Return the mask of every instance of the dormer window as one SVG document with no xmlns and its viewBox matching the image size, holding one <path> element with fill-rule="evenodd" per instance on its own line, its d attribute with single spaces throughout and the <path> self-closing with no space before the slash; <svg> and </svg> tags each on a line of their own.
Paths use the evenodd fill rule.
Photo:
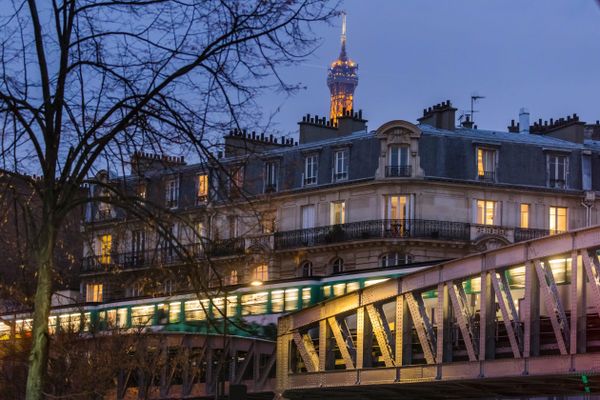
<svg viewBox="0 0 600 400">
<path fill-rule="evenodd" d="M 548 154 L 548 168 L 549 186 L 553 188 L 565 189 L 567 186 L 567 179 L 568 161 L 566 155 L 562 155 Z"/>
<path fill-rule="evenodd" d="M 333 170 L 334 174 L 333 177 L 333 181 L 342 181 L 348 179 L 348 166 L 349 162 L 348 151 L 349 150 L 346 149 L 342 150 L 338 150 L 334 152 L 334 156 L 333 158 L 334 162 L 334 166 Z"/>
<path fill-rule="evenodd" d="M 196 203 L 199 204 L 205 203 L 208 199 L 209 184 L 208 175 L 206 174 L 202 174 L 197 176 Z"/>
<path fill-rule="evenodd" d="M 314 154 L 305 157 L 305 168 L 303 176 L 303 184 L 304 186 L 317 184 L 318 164 L 318 155 Z"/>
<path fill-rule="evenodd" d="M 277 184 L 278 166 L 275 161 L 270 161 L 265 163 L 265 183 L 264 192 L 266 193 L 277 192 Z"/>
<path fill-rule="evenodd" d="M 495 182 L 496 178 L 496 149 L 482 148 L 481 147 L 477 149 L 477 180 L 485 182 Z"/>
<path fill-rule="evenodd" d="M 412 169 L 409 160 L 409 147 L 402 145 L 394 145 L 389 147 L 388 156 L 388 163 L 386 167 L 386 177 L 410 177 L 412 174 Z"/>
<path fill-rule="evenodd" d="M 176 179 L 171 179 L 166 182 L 165 196 L 166 204 L 168 208 L 178 208 L 179 186 L 179 180 L 175 178 Z"/>
</svg>

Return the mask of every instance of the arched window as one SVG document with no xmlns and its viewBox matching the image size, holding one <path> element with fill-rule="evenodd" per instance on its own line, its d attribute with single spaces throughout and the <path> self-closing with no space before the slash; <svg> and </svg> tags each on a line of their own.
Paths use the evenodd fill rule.
<svg viewBox="0 0 600 400">
<path fill-rule="evenodd" d="M 302 277 L 311 277 L 313 274 L 313 267 L 312 262 L 308 261 L 304 261 L 301 265 L 300 269 L 301 271 Z"/>
<path fill-rule="evenodd" d="M 231 270 L 229 274 L 227 284 L 230 285 L 237 285 L 238 283 L 238 271 L 236 270 Z"/>
<path fill-rule="evenodd" d="M 253 282 L 264 282 L 268 280 L 269 279 L 268 272 L 268 267 L 266 264 L 262 264 L 257 266 L 253 269 L 252 278 Z"/>
<path fill-rule="evenodd" d="M 380 267 L 383 268 L 394 267 L 411 263 L 412 261 L 412 255 L 408 254 L 396 252 L 392 252 L 384 254 L 380 257 Z"/>
<path fill-rule="evenodd" d="M 343 259 L 342 259 L 338 257 L 331 263 L 332 267 L 332 273 L 335 274 L 342 273 L 344 270 L 344 264 Z"/>
</svg>

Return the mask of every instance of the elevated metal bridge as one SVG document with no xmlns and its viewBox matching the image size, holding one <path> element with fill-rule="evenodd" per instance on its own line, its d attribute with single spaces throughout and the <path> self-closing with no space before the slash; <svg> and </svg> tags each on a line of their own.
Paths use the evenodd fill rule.
<svg viewBox="0 0 600 400">
<path fill-rule="evenodd" d="M 277 346 L 277 387 L 283 397 L 295 399 L 350 398 L 402 399 L 556 395 L 568 395 L 600 392 L 600 346 L 600 227 L 593 227 L 516 244 L 445 263 L 348 294 L 283 317 L 279 320 Z"/>
</svg>

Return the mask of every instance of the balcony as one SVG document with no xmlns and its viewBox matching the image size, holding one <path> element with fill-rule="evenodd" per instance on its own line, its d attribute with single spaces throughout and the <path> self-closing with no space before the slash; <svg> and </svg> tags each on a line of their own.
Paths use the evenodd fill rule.
<svg viewBox="0 0 600 400">
<path fill-rule="evenodd" d="M 274 233 L 274 250 L 284 250 L 364 240 L 385 239 L 423 239 L 449 241 L 456 241 L 472 243 L 490 236 L 502 237 L 512 243 L 542 237 L 551 234 L 549 230 L 480 225 L 460 222 L 413 219 L 409 220 L 379 220 L 365 221 L 280 232 Z"/>
<path fill-rule="evenodd" d="M 385 172 L 385 176 L 388 177 L 408 177 L 412 176 L 412 166 L 408 165 L 393 165 L 391 166 L 386 166 Z"/>
<path fill-rule="evenodd" d="M 551 188 L 565 189 L 566 187 L 566 183 L 565 179 L 550 179 L 549 182 Z"/>
<path fill-rule="evenodd" d="M 478 176 L 478 180 L 482 182 L 495 182 L 495 171 L 483 171 L 483 173 L 479 175 Z"/>
<path fill-rule="evenodd" d="M 374 220 L 357 222 L 275 233 L 274 244 L 276 250 L 323 245 L 360 240 L 398 238 L 414 238 L 465 241 L 469 241 L 469 224 L 458 222 L 423 220 Z"/>
<path fill-rule="evenodd" d="M 97 255 L 85 257 L 82 261 L 82 272 L 102 272 L 117 269 L 134 269 L 181 264 L 193 260 L 203 260 L 209 257 L 224 257 L 244 254 L 245 250 L 245 243 L 243 238 L 237 238 L 233 239 L 218 241 L 203 244 L 197 243 L 175 247 L 162 247 L 135 252 L 111 253 L 110 257 Z"/>
</svg>

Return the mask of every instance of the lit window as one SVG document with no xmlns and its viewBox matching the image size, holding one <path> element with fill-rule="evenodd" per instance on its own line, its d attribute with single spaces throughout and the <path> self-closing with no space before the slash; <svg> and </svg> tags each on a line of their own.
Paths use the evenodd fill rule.
<svg viewBox="0 0 600 400">
<path fill-rule="evenodd" d="M 137 188 L 137 193 L 139 198 L 144 199 L 146 198 L 147 192 L 147 188 L 145 183 L 140 183 Z"/>
<path fill-rule="evenodd" d="M 159 324 L 163 325 L 168 323 L 169 319 L 169 305 L 167 304 L 161 303 L 156 305 L 156 323 Z"/>
<path fill-rule="evenodd" d="M 126 308 L 119 308 L 117 312 L 117 326 L 120 328 L 124 328 L 127 326 L 128 322 L 128 309 Z"/>
<path fill-rule="evenodd" d="M 388 153 L 388 164 L 386 167 L 386 177 L 407 177 L 411 176 L 412 172 L 411 167 L 409 161 L 409 146 L 402 146 L 394 145 L 390 147 Z"/>
<path fill-rule="evenodd" d="M 275 290 L 271 292 L 271 304 L 272 310 L 270 310 L 274 313 L 278 313 L 283 312 L 284 308 L 284 290 Z"/>
<path fill-rule="evenodd" d="M 331 225 L 337 225 L 345 223 L 345 201 L 337 201 L 331 203 L 330 209 L 331 221 Z"/>
<path fill-rule="evenodd" d="M 94 302 L 98 303 L 103 301 L 103 285 L 101 284 L 93 283 L 91 284 L 87 284 L 86 287 L 86 302 Z"/>
<path fill-rule="evenodd" d="M 231 317 L 235 315 L 237 306 L 237 296 L 228 296 L 227 299 L 226 316 Z M 225 312 L 223 306 L 224 298 L 216 298 L 212 300 L 215 308 L 213 313 L 216 318 L 222 318 Z"/>
<path fill-rule="evenodd" d="M 478 179 L 484 181 L 495 181 L 496 157 L 496 151 L 491 149 L 479 148 L 477 150 L 477 167 Z"/>
<path fill-rule="evenodd" d="M 111 264 L 112 238 L 112 234 L 105 234 L 100 236 L 99 240 L 100 244 L 100 264 Z"/>
<path fill-rule="evenodd" d="M 337 284 L 333 285 L 333 293 L 334 297 L 340 296 L 345 294 L 346 290 L 346 284 L 344 283 L 339 283 L 341 284 Z"/>
<path fill-rule="evenodd" d="M 344 264 L 343 259 L 340 258 L 336 258 L 332 263 L 332 273 L 335 274 L 340 273 L 344 271 Z"/>
<path fill-rule="evenodd" d="M 179 179 L 171 179 L 166 182 L 166 187 L 165 196 L 166 206 L 170 208 L 178 208 L 179 186 Z"/>
<path fill-rule="evenodd" d="M 549 210 L 549 225 L 550 233 L 553 234 L 564 232 L 568 230 L 567 223 L 567 208 L 563 207 L 556 207 L 552 206 Z"/>
<path fill-rule="evenodd" d="M 557 188 L 566 188 L 567 166 L 568 165 L 566 156 L 558 155 L 548 155 L 548 169 L 549 183 L 550 187 Z"/>
<path fill-rule="evenodd" d="M 253 269 L 252 278 L 253 281 L 264 282 L 268 280 L 269 278 L 268 270 L 268 266 L 266 264 L 262 264 L 257 266 Z"/>
<path fill-rule="evenodd" d="M 347 293 L 358 290 L 360 287 L 360 286 L 359 282 L 348 282 L 347 285 L 346 289 Z"/>
<path fill-rule="evenodd" d="M 299 290 L 297 289 L 286 289 L 285 292 L 285 310 L 288 311 L 292 311 L 298 309 Z"/>
<path fill-rule="evenodd" d="M 204 174 L 200 175 L 198 175 L 197 180 L 197 203 L 201 203 L 206 201 L 208 197 L 208 175 Z"/>
<path fill-rule="evenodd" d="M 169 304 L 169 322 L 172 323 L 176 323 L 180 321 L 181 303 L 179 302 L 173 302 Z"/>
<path fill-rule="evenodd" d="M 311 277 L 313 274 L 313 267 L 312 262 L 308 261 L 306 261 L 301 264 L 301 271 L 302 277 Z"/>
<path fill-rule="evenodd" d="M 262 229 L 262 233 L 267 234 L 275 233 L 276 227 L 274 214 L 271 212 L 265 212 L 261 217 L 260 221 Z"/>
<path fill-rule="evenodd" d="M 316 184 L 317 182 L 318 160 L 317 155 L 310 155 L 305 158 L 305 167 L 303 179 L 303 185 L 307 185 Z"/>
<path fill-rule="evenodd" d="M 302 308 L 307 307 L 311 305 L 312 292 L 311 288 L 303 288 L 302 291 Z"/>
<path fill-rule="evenodd" d="M 265 182 L 264 193 L 268 193 L 277 191 L 277 163 L 272 161 L 265 164 Z"/>
<path fill-rule="evenodd" d="M 529 219 L 530 211 L 530 205 L 528 204 L 521 204 L 520 207 L 520 228 L 525 228 L 525 229 L 530 227 Z"/>
<path fill-rule="evenodd" d="M 137 326 L 142 326 L 151 325 L 154 314 L 154 305 L 148 306 L 137 306 L 131 308 L 131 319 L 132 325 Z"/>
<path fill-rule="evenodd" d="M 238 271 L 236 270 L 232 270 L 229 272 L 228 281 L 228 285 L 237 285 L 238 283 Z"/>
<path fill-rule="evenodd" d="M 261 292 L 259 293 L 255 293 L 242 295 L 241 299 L 242 311 L 242 315 L 254 315 L 265 314 L 267 311 L 268 296 L 268 292 Z"/>
<path fill-rule="evenodd" d="M 185 317 L 186 321 L 194 321 L 205 320 L 208 310 L 209 300 L 192 300 L 184 303 Z"/>
<path fill-rule="evenodd" d="M 331 286 L 328 285 L 323 287 L 323 295 L 326 299 L 330 297 L 331 295 Z"/>
<path fill-rule="evenodd" d="M 340 181 L 348 179 L 348 162 L 349 164 L 348 150 L 339 150 L 334 152 L 334 181 Z"/>
<path fill-rule="evenodd" d="M 485 200 L 477 200 L 477 208 L 476 223 L 483 225 L 499 225 L 499 220 L 497 206 L 497 202 L 493 201 Z"/>
</svg>

